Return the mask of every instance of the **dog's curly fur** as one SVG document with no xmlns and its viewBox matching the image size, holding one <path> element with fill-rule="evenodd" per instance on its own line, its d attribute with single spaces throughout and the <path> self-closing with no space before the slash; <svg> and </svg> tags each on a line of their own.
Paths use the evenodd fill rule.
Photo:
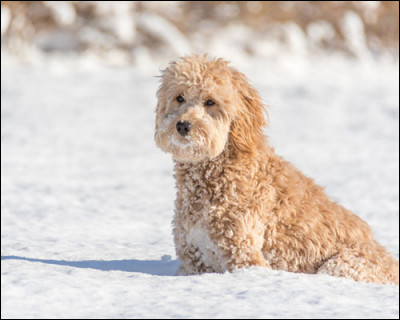
<svg viewBox="0 0 400 320">
<path fill-rule="evenodd" d="M 156 143 L 162 150 L 171 153 L 175 162 L 175 176 L 177 184 L 177 195 L 173 229 L 176 251 L 181 263 L 180 272 L 184 274 L 231 271 L 241 267 L 261 266 L 294 272 L 321 273 L 349 278 L 359 281 L 398 284 L 399 274 L 399 262 L 389 254 L 384 247 L 377 243 L 368 224 L 351 212 L 328 198 L 322 189 L 293 166 L 274 153 L 262 131 L 266 123 L 264 117 L 265 109 L 257 92 L 248 82 L 244 75 L 228 65 L 227 61 L 195 55 L 183 58 L 170 64 L 162 74 L 160 87 L 157 93 L 158 99 L 155 136 Z M 189 122 L 188 134 L 180 134 L 177 129 L 177 122 Z M 208 99 L 216 104 L 207 105 Z"/>
</svg>

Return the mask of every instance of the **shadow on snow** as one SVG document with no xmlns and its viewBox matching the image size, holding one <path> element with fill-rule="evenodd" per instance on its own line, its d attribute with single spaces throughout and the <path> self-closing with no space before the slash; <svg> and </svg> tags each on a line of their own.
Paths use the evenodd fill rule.
<svg viewBox="0 0 400 320">
<path fill-rule="evenodd" d="M 82 268 L 87 268 L 105 271 L 116 270 L 114 271 L 135 272 L 144 273 L 152 275 L 165 276 L 174 276 L 178 268 L 179 264 L 179 260 L 170 260 L 170 256 L 164 256 L 159 260 L 113 260 L 109 261 L 99 260 L 75 261 L 55 260 L 48 260 L 14 256 L 1 256 L 1 260 L 19 260 L 49 264 Z"/>
</svg>

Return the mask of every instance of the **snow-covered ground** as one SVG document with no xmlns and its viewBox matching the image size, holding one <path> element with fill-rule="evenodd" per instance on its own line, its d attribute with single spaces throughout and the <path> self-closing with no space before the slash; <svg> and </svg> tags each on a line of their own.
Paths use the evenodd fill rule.
<svg viewBox="0 0 400 320">
<path fill-rule="evenodd" d="M 298 274 L 255 268 L 224 274 L 207 274 L 196 276 L 175 276 L 177 265 L 171 229 L 175 193 L 171 157 L 157 149 L 153 140 L 155 97 L 159 64 L 154 62 L 150 73 L 142 71 L 151 68 L 100 69 L 80 68 L 66 63 L 33 67 L 2 63 L 1 88 L 1 318 L 312 318 L 399 318 L 399 286 L 373 285 L 320 275 Z M 328 195 L 358 214 L 370 224 L 378 240 L 399 258 L 399 80 L 398 63 L 355 61 L 339 58 L 308 60 L 259 61 L 228 57 L 234 60 L 234 65 L 247 74 L 269 105 L 269 127 L 265 131 L 276 151 L 326 188 Z"/>
</svg>

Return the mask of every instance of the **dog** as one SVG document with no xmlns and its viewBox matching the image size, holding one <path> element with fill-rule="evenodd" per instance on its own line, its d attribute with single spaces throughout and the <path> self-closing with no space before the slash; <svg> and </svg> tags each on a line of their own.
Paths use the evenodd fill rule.
<svg viewBox="0 0 400 320">
<path fill-rule="evenodd" d="M 206 56 L 193 55 L 184 57 L 170 64 L 162 73 L 160 86 L 157 92 L 158 103 L 156 109 L 155 140 L 158 147 L 173 156 L 177 193 L 173 223 L 173 233 L 177 256 L 180 261 L 179 274 L 189 275 L 211 272 L 221 273 L 251 266 L 259 266 L 292 272 L 325 274 L 367 282 L 399 285 L 399 263 L 375 240 L 368 224 L 351 212 L 328 198 L 323 189 L 274 152 L 263 133 L 265 108 L 257 91 L 249 83 L 246 77 L 222 59 L 213 59 Z"/>
</svg>

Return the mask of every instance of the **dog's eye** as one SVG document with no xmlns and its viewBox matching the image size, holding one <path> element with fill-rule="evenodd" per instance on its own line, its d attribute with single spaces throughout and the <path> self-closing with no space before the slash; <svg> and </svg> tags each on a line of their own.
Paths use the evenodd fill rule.
<svg viewBox="0 0 400 320">
<path fill-rule="evenodd" d="M 209 99 L 209 101 L 208 99 L 205 103 L 206 106 L 211 106 L 215 104 L 215 102 L 214 101 Z"/>
<path fill-rule="evenodd" d="M 175 99 L 180 103 L 182 103 L 184 100 L 184 98 L 180 95 Z"/>
</svg>

